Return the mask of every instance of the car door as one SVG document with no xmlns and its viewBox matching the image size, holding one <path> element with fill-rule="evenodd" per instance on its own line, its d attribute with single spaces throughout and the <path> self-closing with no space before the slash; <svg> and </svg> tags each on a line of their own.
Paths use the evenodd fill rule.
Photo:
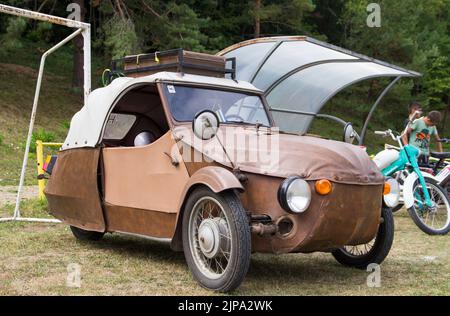
<svg viewBox="0 0 450 316">
<path fill-rule="evenodd" d="M 189 175 L 178 151 L 176 143 L 172 136 L 173 132 L 169 131 L 151 144 L 139 147 L 115 147 L 103 149 L 105 209 L 108 231 L 115 231 L 142 235 L 160 238 L 171 238 L 175 229 L 176 218 L 180 201 L 185 185 L 189 179 Z"/>
</svg>

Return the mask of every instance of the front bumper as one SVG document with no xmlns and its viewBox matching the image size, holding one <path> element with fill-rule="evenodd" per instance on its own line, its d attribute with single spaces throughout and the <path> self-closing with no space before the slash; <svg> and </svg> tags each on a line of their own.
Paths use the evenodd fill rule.
<svg viewBox="0 0 450 316">
<path fill-rule="evenodd" d="M 258 252 L 278 253 L 301 252 L 328 251 L 347 245 L 356 245 L 366 243 L 373 239 L 377 232 L 381 216 L 383 185 L 362 185 L 333 183 L 333 191 L 324 197 L 315 193 L 314 182 L 309 182 L 312 193 L 312 198 L 310 206 L 303 214 L 290 214 L 283 210 L 277 200 L 277 189 L 284 179 L 257 175 L 248 175 L 248 182 L 241 197 L 245 209 L 253 215 L 269 215 L 275 223 L 287 218 L 293 223 L 291 231 L 284 235 L 278 233 L 274 235 L 264 236 L 253 235 L 252 242 L 253 251 Z"/>
</svg>

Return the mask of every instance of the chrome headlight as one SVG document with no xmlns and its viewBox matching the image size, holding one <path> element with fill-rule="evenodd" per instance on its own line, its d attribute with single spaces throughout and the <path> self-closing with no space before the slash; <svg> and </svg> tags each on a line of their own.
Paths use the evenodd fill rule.
<svg viewBox="0 0 450 316">
<path fill-rule="evenodd" d="M 299 177 L 295 176 L 286 179 L 281 185 L 278 191 L 278 200 L 281 206 L 287 211 L 293 213 L 301 213 L 305 211 L 309 207 L 311 200 L 311 191 L 309 186 L 307 182 Z"/>
<path fill-rule="evenodd" d="M 393 178 L 387 178 L 385 181 L 385 187 L 386 189 L 386 184 L 389 188 L 389 192 L 384 192 L 383 196 L 383 200 L 386 206 L 390 208 L 392 208 L 396 207 L 399 203 L 400 195 L 400 186 L 398 182 L 398 181 Z"/>
</svg>

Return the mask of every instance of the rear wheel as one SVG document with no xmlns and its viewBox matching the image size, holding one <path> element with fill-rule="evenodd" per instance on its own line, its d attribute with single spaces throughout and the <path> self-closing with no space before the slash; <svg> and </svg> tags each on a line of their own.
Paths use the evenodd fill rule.
<svg viewBox="0 0 450 316">
<path fill-rule="evenodd" d="M 222 292 L 231 291 L 240 285 L 248 271 L 251 253 L 251 236 L 249 222 L 240 200 L 234 192 L 230 191 L 217 194 L 206 188 L 200 188 L 191 193 L 185 207 L 183 217 L 183 247 L 186 260 L 194 277 L 203 287 Z"/>
<path fill-rule="evenodd" d="M 430 197 L 433 204 L 431 208 L 422 202 L 425 200 L 424 195 L 424 191 L 418 180 L 416 183 L 413 190 L 414 200 L 414 205 L 408 209 L 408 211 L 415 224 L 424 232 L 430 235 L 446 235 L 450 230 L 450 202 L 447 190 L 438 185 L 435 179 L 425 178 L 425 180 Z"/>
<path fill-rule="evenodd" d="M 344 265 L 361 269 L 366 269 L 368 265 L 372 263 L 381 264 L 387 256 L 392 246 L 394 235 L 394 223 L 392 211 L 388 208 L 382 208 L 382 221 L 379 226 L 377 235 L 373 240 L 366 244 L 351 246 L 345 246 L 332 252 L 332 254 L 337 261 Z"/>
<path fill-rule="evenodd" d="M 97 241 L 101 239 L 104 235 L 104 233 L 92 231 L 89 231 L 78 228 L 74 226 L 70 226 L 70 228 L 73 234 L 77 239 L 87 241 L 87 240 L 92 241 Z"/>
</svg>

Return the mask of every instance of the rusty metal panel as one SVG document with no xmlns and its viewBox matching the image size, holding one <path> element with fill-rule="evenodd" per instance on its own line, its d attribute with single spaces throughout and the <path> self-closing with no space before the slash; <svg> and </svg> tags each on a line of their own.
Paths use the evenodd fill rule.
<svg viewBox="0 0 450 316">
<path fill-rule="evenodd" d="M 367 243 L 376 235 L 381 215 L 382 199 L 382 185 L 369 185 L 365 186 L 349 184 L 342 184 L 333 182 L 333 190 L 331 194 L 322 196 L 315 193 L 314 181 L 309 181 L 312 193 L 312 202 L 310 206 L 303 214 L 290 214 L 283 210 L 277 201 L 277 191 L 283 179 L 252 174 L 247 174 L 248 180 L 245 185 L 245 191 L 241 195 L 244 208 L 253 215 L 269 215 L 274 223 L 286 217 L 293 221 L 293 228 L 290 234 L 283 236 L 279 235 L 262 237 L 254 235 L 252 239 L 252 247 L 254 251 L 259 252 L 279 253 L 298 252 L 328 251 L 346 245 L 353 245 Z"/>
<path fill-rule="evenodd" d="M 34 19 L 42 21 L 74 28 L 81 28 L 85 29 L 90 28 L 90 24 L 74 20 L 63 18 L 34 11 L 19 8 L 2 4 L 0 4 L 0 12 L 17 16 Z"/>
<path fill-rule="evenodd" d="M 148 210 L 153 210 L 168 213 L 177 213 L 179 201 L 185 185 L 189 179 L 189 175 L 179 153 L 176 152 L 176 145 L 171 132 L 167 133 L 151 144 L 146 146 L 136 147 L 115 147 L 103 149 L 103 156 L 105 172 L 105 201 L 112 205 Z"/>
<path fill-rule="evenodd" d="M 106 203 L 105 206 L 105 214 L 108 232 L 119 232 L 128 233 L 157 238 L 172 238 L 173 234 L 175 230 L 177 213 L 169 213 L 119 206 Z"/>
<path fill-rule="evenodd" d="M 67 224 L 88 230 L 101 232 L 105 231 L 105 224 L 98 187 L 98 177 L 97 175 L 100 151 L 100 148 L 83 148 L 59 152 L 57 160 L 50 179 L 46 188 L 45 192 L 49 205 L 50 213 L 54 216 Z"/>
</svg>

